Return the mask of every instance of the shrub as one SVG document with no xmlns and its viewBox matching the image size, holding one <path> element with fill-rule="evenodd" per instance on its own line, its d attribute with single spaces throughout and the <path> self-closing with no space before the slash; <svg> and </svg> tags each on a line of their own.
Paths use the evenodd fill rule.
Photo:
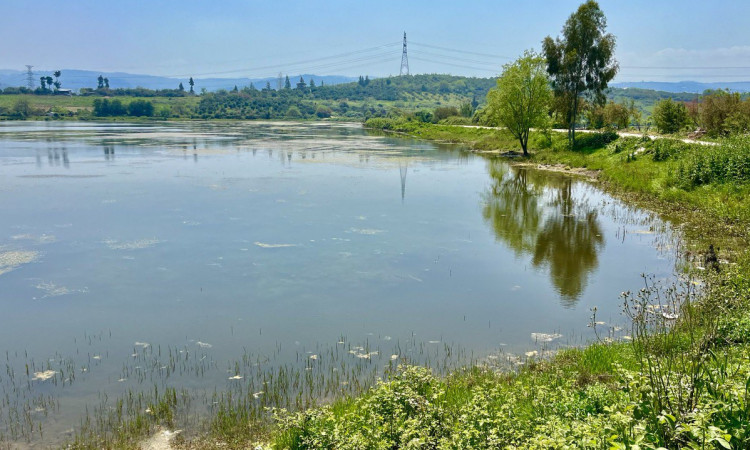
<svg viewBox="0 0 750 450">
<path fill-rule="evenodd" d="M 694 150 L 688 155 L 682 158 L 680 163 L 675 172 L 676 184 L 688 188 L 713 183 L 734 183 L 738 184 L 750 181 L 750 138 L 746 136 L 728 140 L 720 145 L 712 146 L 706 146 L 698 150 Z"/>
<path fill-rule="evenodd" d="M 154 108 L 153 104 L 149 101 L 145 100 L 133 100 L 128 106 L 128 115 L 136 117 L 140 117 L 142 116 L 149 117 L 153 116 L 154 112 Z"/>
<path fill-rule="evenodd" d="M 433 120 L 433 114 L 430 112 L 425 110 L 421 110 L 414 113 L 414 116 L 421 122 L 427 123 L 431 123 Z"/>
<path fill-rule="evenodd" d="M 654 161 L 664 161 L 670 158 L 673 158 L 687 151 L 691 148 L 689 144 L 676 140 L 666 139 L 657 139 L 651 144 L 652 152 L 652 157 Z"/>
<path fill-rule="evenodd" d="M 440 121 L 440 124 L 451 125 L 471 125 L 472 123 L 471 119 L 467 117 L 457 116 L 452 116 L 447 118 Z"/>
<path fill-rule="evenodd" d="M 93 114 L 98 117 L 117 116 L 121 116 L 126 114 L 127 110 L 120 100 L 118 99 L 111 100 L 107 99 L 95 99 L 93 102 Z"/>
<path fill-rule="evenodd" d="M 583 133 L 577 134 L 575 144 L 575 149 L 598 148 L 602 147 L 618 139 L 618 133 L 611 131 L 604 131 L 606 132 L 594 133 Z"/>
<path fill-rule="evenodd" d="M 285 115 L 287 118 L 291 118 L 295 119 L 297 118 L 301 118 L 302 116 L 300 109 L 296 106 L 292 105 L 287 110 Z"/>
<path fill-rule="evenodd" d="M 661 133 L 675 133 L 683 129 L 688 124 L 688 117 L 687 110 L 684 103 L 673 101 L 670 97 L 655 104 L 652 116 L 655 124 Z"/>
<path fill-rule="evenodd" d="M 12 109 L 13 115 L 18 118 L 24 119 L 31 115 L 32 115 L 33 111 L 28 100 L 24 98 L 20 98 L 14 102 Z"/>
<path fill-rule="evenodd" d="M 330 118 L 332 115 L 333 111 L 329 107 L 324 105 L 321 105 L 316 108 L 315 115 L 320 118 Z"/>
<path fill-rule="evenodd" d="M 444 107 L 439 107 L 435 109 L 433 114 L 435 122 L 437 122 L 452 116 L 459 116 L 459 112 L 457 108 L 452 106 L 442 106 Z"/>
</svg>

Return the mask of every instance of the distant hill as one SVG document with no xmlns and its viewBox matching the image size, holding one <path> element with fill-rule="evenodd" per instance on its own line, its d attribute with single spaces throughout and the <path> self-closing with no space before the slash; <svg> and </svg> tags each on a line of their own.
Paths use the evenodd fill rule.
<svg viewBox="0 0 750 450">
<path fill-rule="evenodd" d="M 611 83 L 609 86 L 619 88 L 635 88 L 676 93 L 702 93 L 707 90 L 722 89 L 728 89 L 731 91 L 744 93 L 750 91 L 750 81 L 726 82 L 718 82 L 704 83 L 692 81 L 666 82 L 655 82 L 643 81 L 641 82 L 627 82 Z"/>
<path fill-rule="evenodd" d="M 175 89 L 181 81 L 188 90 L 188 78 L 181 79 L 141 74 L 135 74 L 120 72 L 98 72 L 85 70 L 61 69 L 62 74 L 60 78 L 63 88 L 78 90 L 82 88 L 96 88 L 98 75 L 101 75 L 109 79 L 110 88 L 129 88 L 142 87 L 150 89 Z M 252 84 L 259 89 L 264 88 L 269 81 L 274 89 L 277 84 L 277 77 L 271 78 L 253 79 L 247 78 L 195 78 L 195 88 L 197 92 L 204 88 L 209 91 L 215 91 L 221 89 L 231 90 L 236 86 L 241 89 Z M 311 78 L 319 85 L 323 82 L 328 85 L 332 85 L 356 81 L 357 78 L 344 76 L 332 75 L 297 74 L 289 76 L 291 82 L 294 87 L 301 75 L 308 84 Z M 18 70 L 0 70 L 0 88 L 26 86 L 26 72 Z M 34 78 L 35 86 L 39 87 L 39 77 L 44 76 L 53 76 L 51 71 L 34 71 Z"/>
</svg>

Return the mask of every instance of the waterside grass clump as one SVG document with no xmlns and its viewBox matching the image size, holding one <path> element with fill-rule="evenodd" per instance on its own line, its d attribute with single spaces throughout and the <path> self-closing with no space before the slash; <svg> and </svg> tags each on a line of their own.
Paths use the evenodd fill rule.
<svg viewBox="0 0 750 450">
<path fill-rule="evenodd" d="M 402 365 L 390 380 L 383 382 L 361 397 L 298 413 L 277 412 L 278 430 L 273 436 L 272 449 L 348 448 L 422 448 L 445 449 L 470 448 L 580 448 L 603 449 L 660 448 L 747 448 L 750 444 L 750 340 L 747 334 L 750 309 L 750 260 L 746 256 L 723 274 L 710 274 L 699 290 L 693 279 L 674 286 L 662 286 L 644 276 L 644 287 L 635 293 L 623 293 L 624 309 L 633 320 L 627 342 L 607 342 L 607 338 L 584 348 L 563 351 L 549 361 L 531 362 L 518 372 L 500 372 L 479 366 L 459 370 L 443 378 L 436 377 L 426 368 Z"/>
</svg>

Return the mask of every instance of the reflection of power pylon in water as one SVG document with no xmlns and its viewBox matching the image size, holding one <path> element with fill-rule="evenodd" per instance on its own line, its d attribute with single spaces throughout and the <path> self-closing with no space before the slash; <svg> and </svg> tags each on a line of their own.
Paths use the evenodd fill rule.
<svg viewBox="0 0 750 450">
<path fill-rule="evenodd" d="M 399 162 L 400 175 L 401 181 L 401 187 L 402 203 L 403 203 L 405 196 L 405 192 L 406 178 L 408 166 L 408 162 L 403 163 Z"/>
</svg>

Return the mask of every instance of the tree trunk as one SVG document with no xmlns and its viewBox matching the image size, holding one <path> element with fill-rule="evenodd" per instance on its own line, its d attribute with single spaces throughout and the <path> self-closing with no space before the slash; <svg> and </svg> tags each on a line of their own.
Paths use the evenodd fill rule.
<svg viewBox="0 0 750 450">
<path fill-rule="evenodd" d="M 573 104 L 573 110 L 571 113 L 571 123 L 569 124 L 570 130 L 570 142 L 571 150 L 575 147 L 575 130 L 577 115 L 578 103 L 579 99 L 576 91 L 575 98 Z"/>
</svg>

